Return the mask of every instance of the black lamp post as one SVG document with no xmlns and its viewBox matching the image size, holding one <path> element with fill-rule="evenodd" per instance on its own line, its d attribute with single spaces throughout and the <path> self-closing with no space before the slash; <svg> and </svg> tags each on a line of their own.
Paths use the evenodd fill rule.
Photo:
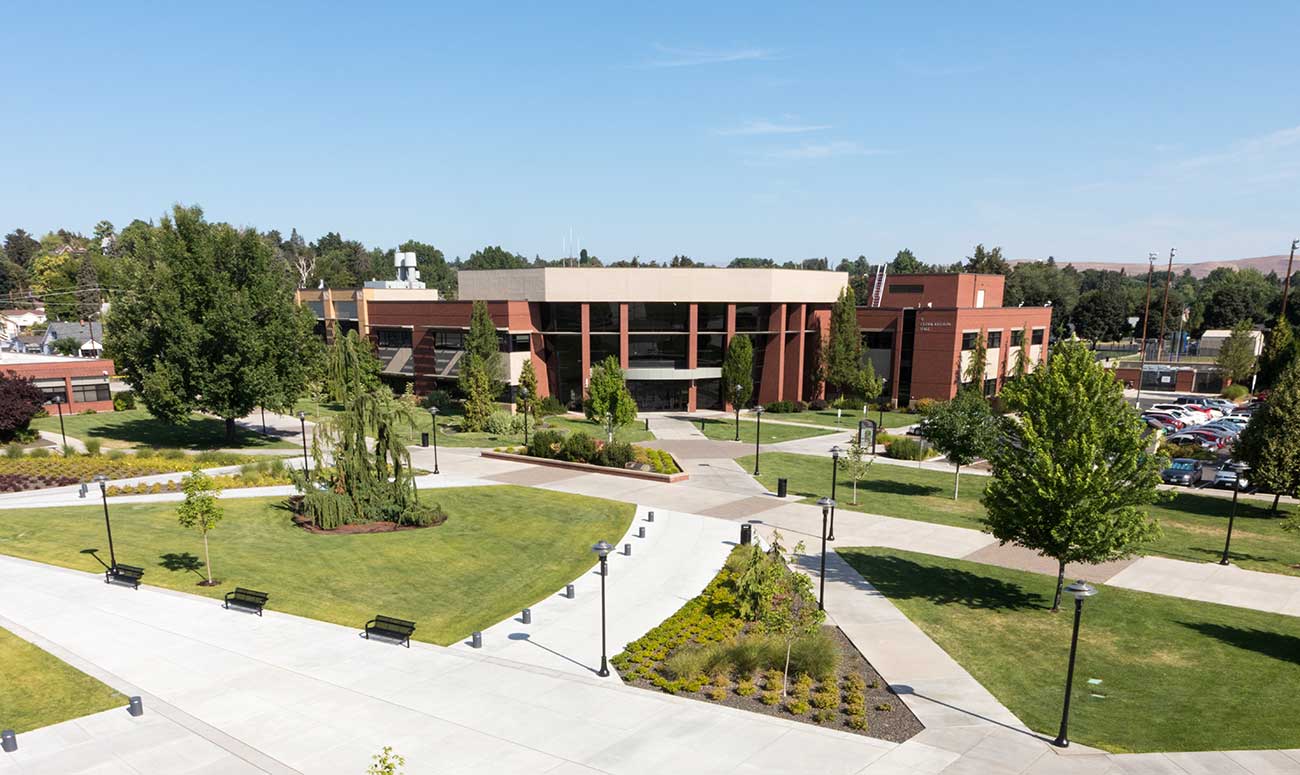
<svg viewBox="0 0 1300 775">
<path fill-rule="evenodd" d="M 519 392 L 523 413 L 524 435 L 524 445 L 526 449 L 529 443 L 528 428 L 528 404 L 527 402 L 529 395 L 527 388 L 521 386 Z"/>
<path fill-rule="evenodd" d="M 754 410 L 756 422 L 755 455 L 755 467 L 752 475 L 756 477 L 759 475 L 759 460 L 761 432 L 761 416 L 764 410 L 760 404 Z"/>
<path fill-rule="evenodd" d="M 310 468 L 308 456 L 305 423 L 306 411 L 299 411 L 298 416 L 300 420 L 303 452 L 304 464 L 304 476 L 310 474 Z"/>
<path fill-rule="evenodd" d="M 1237 468 L 1237 477 L 1234 481 L 1233 486 L 1233 490 L 1232 505 L 1224 550 L 1219 564 L 1224 566 L 1229 565 L 1229 552 L 1233 528 L 1237 511 L 1238 495 L 1241 485 L 1241 479 L 1245 471 L 1245 466 L 1239 465 Z"/>
<path fill-rule="evenodd" d="M 116 566 L 115 555 L 110 523 L 106 492 L 106 484 L 107 478 L 103 474 L 94 476 L 93 480 L 99 484 L 103 506 L 108 544 L 109 542 L 111 568 L 115 569 Z"/>
<path fill-rule="evenodd" d="M 430 408 L 433 430 L 433 449 L 435 468 L 433 474 L 439 474 L 437 443 L 437 417 L 439 413 L 438 407 L 434 406 Z"/>
<path fill-rule="evenodd" d="M 607 574 L 607 556 L 613 548 L 606 540 L 601 540 L 592 547 L 592 551 L 598 554 L 600 562 L 601 590 L 601 664 L 597 675 L 601 677 L 608 677 L 610 674 L 607 663 L 606 632 L 606 611 L 605 578 Z"/>
<path fill-rule="evenodd" d="M 742 391 L 742 387 L 739 385 L 735 385 L 734 388 L 735 399 L 733 403 L 736 417 L 735 422 L 735 441 L 740 442 L 739 434 L 740 408 L 740 398 Z"/>
<path fill-rule="evenodd" d="M 826 540 L 835 541 L 834 530 L 834 521 L 835 511 L 834 507 L 836 490 L 838 462 L 840 458 L 841 451 L 837 444 L 831 448 L 831 455 L 833 462 L 831 505 L 829 533 Z"/>
<path fill-rule="evenodd" d="M 62 411 L 61 407 L 64 401 L 64 397 L 60 395 L 57 395 L 52 397 L 51 401 L 56 405 L 60 424 L 60 431 L 62 439 L 62 445 L 66 454 L 67 442 Z"/>
<path fill-rule="evenodd" d="M 608 443 L 613 443 L 614 425 L 614 416 L 612 412 L 607 412 L 606 418 L 607 422 L 607 439 Z"/>
<path fill-rule="evenodd" d="M 819 580 L 820 587 L 818 604 L 820 610 L 824 610 L 825 572 L 826 557 L 827 525 L 828 515 L 832 513 L 835 505 L 834 499 L 822 497 L 817 503 L 822 509 L 822 529 L 821 533 L 822 541 Z"/>
<path fill-rule="evenodd" d="M 1082 609 L 1084 600 L 1097 594 L 1097 590 L 1082 580 L 1078 580 L 1065 588 L 1066 592 L 1075 598 L 1075 610 L 1066 684 L 1063 711 L 1059 733 L 1053 744 L 1059 747 L 1068 747 L 1068 723 L 1073 677 Z"/>
</svg>

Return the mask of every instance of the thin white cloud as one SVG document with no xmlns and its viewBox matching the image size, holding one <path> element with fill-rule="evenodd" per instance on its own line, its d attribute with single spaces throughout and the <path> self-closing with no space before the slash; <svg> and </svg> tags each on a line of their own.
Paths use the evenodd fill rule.
<svg viewBox="0 0 1300 775">
<path fill-rule="evenodd" d="M 807 143 L 794 147 L 767 150 L 761 154 L 762 158 L 774 161 L 794 161 L 817 160 L 844 157 L 882 155 L 885 150 L 867 148 L 856 142 L 848 141 L 834 141 L 823 143 Z"/>
<path fill-rule="evenodd" d="M 646 63 L 645 66 L 651 68 L 675 68 L 771 59 L 776 54 L 773 50 L 758 48 L 714 49 L 681 49 L 655 45 L 660 57 Z"/>
<path fill-rule="evenodd" d="M 723 136 L 744 136 L 797 134 L 821 131 L 831 129 L 831 125 L 819 125 L 788 122 L 781 123 L 765 120 L 750 120 L 736 127 L 715 130 L 715 134 Z"/>
<path fill-rule="evenodd" d="M 1184 159 L 1176 163 L 1175 168 L 1182 171 L 1196 170 L 1227 163 L 1235 163 L 1260 157 L 1300 145 L 1300 125 L 1241 140 L 1233 143 L 1224 150 Z"/>
</svg>

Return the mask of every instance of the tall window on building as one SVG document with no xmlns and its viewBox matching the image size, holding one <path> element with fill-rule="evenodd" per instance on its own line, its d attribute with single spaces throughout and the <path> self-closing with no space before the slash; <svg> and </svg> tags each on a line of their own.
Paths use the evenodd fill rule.
<svg viewBox="0 0 1300 775">
<path fill-rule="evenodd" d="M 73 401 L 77 403 L 102 402 L 111 400 L 110 388 L 107 383 L 100 382 L 91 384 L 73 384 Z"/>
<path fill-rule="evenodd" d="M 1000 348 L 1002 340 L 1002 330 L 996 331 L 988 331 L 987 349 L 993 349 Z"/>
<path fill-rule="evenodd" d="M 1023 331 L 1019 329 L 1016 329 L 1011 331 L 1011 347 L 1020 347 L 1023 343 Z"/>
<path fill-rule="evenodd" d="M 965 351 L 975 349 L 980 334 L 977 330 L 972 332 L 964 332 L 962 336 L 962 350 Z"/>
<path fill-rule="evenodd" d="M 412 347 L 412 330 L 403 328 L 375 328 L 376 347 L 382 349 L 390 349 L 408 347 Z"/>
<path fill-rule="evenodd" d="M 1044 342 L 1045 329 L 1040 328 L 1032 329 L 1031 339 L 1032 345 L 1040 345 Z"/>
</svg>

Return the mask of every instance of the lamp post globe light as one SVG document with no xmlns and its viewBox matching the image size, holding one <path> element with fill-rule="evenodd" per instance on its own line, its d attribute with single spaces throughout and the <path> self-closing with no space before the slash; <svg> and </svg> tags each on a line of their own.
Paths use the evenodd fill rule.
<svg viewBox="0 0 1300 775">
<path fill-rule="evenodd" d="M 433 473 L 436 475 L 440 473 L 438 463 L 437 432 L 437 417 L 439 413 L 438 407 L 434 406 L 429 409 L 431 417 L 433 436 L 433 451 L 435 467 Z"/>
<path fill-rule="evenodd" d="M 763 407 L 760 405 L 754 409 L 756 424 L 755 453 L 755 464 L 753 476 L 757 477 L 759 474 L 759 460 L 761 432 L 761 417 L 764 411 Z"/>
<path fill-rule="evenodd" d="M 819 610 L 824 610 L 825 577 L 827 530 L 828 515 L 833 512 L 835 504 L 834 499 L 824 497 L 818 500 L 818 504 L 822 509 L 822 527 L 821 536 L 822 540 L 819 579 L 819 593 L 818 604 Z"/>
<path fill-rule="evenodd" d="M 1082 580 L 1078 580 L 1068 586 L 1065 591 L 1075 599 L 1075 609 L 1063 708 L 1060 729 L 1054 744 L 1059 747 L 1068 747 L 1068 722 L 1074 670 L 1082 608 L 1084 600 L 1097 594 L 1097 590 Z"/>
<path fill-rule="evenodd" d="M 101 474 L 93 477 L 93 480 L 100 486 L 108 542 L 110 551 L 110 568 L 115 569 L 116 565 L 114 548 L 106 493 L 106 485 L 107 477 Z"/>
<path fill-rule="evenodd" d="M 62 439 L 62 446 L 66 455 L 67 443 L 62 408 L 65 398 L 61 395 L 56 395 L 51 398 L 51 402 L 56 405 L 60 424 L 60 432 Z"/>
<path fill-rule="evenodd" d="M 614 416 L 612 412 L 607 412 L 606 418 L 607 424 L 607 443 L 613 443 L 614 425 Z"/>
<path fill-rule="evenodd" d="M 606 677 L 610 675 L 607 662 L 606 631 L 606 611 L 605 578 L 607 574 L 607 558 L 613 546 L 603 539 L 592 547 L 592 551 L 599 555 L 601 584 L 601 661 L 597 676 Z"/>
<path fill-rule="evenodd" d="M 736 416 L 735 423 L 735 441 L 740 442 L 739 434 L 740 396 L 742 392 L 742 387 L 739 385 L 735 385 L 734 388 L 735 399 L 733 402 Z"/>
<path fill-rule="evenodd" d="M 1236 477 L 1233 481 L 1233 489 L 1232 504 L 1225 543 L 1223 553 L 1219 564 L 1224 566 L 1229 565 L 1229 552 L 1235 518 L 1237 512 L 1238 496 L 1247 468 L 1246 464 L 1238 463 L 1236 470 Z"/>
<path fill-rule="evenodd" d="M 835 511 L 834 506 L 836 491 L 836 487 L 838 472 L 838 462 L 840 458 L 841 451 L 837 444 L 831 448 L 831 454 L 833 465 L 831 496 L 831 504 L 829 532 L 826 540 L 835 541 L 834 530 L 834 521 Z"/>
<path fill-rule="evenodd" d="M 305 423 L 306 411 L 298 411 L 298 417 L 300 420 L 304 465 L 304 476 L 309 475 L 310 469 L 308 456 Z"/>
</svg>

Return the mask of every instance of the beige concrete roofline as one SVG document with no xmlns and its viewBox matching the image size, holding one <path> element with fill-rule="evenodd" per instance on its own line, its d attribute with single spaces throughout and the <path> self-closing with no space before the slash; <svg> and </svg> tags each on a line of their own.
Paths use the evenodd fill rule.
<svg viewBox="0 0 1300 775">
<path fill-rule="evenodd" d="M 539 268 L 535 269 L 462 271 L 458 274 L 459 298 L 466 300 L 516 300 L 536 302 L 631 302 L 832 303 L 848 283 L 849 275 L 843 272 L 783 269 L 677 268 Z"/>
</svg>

